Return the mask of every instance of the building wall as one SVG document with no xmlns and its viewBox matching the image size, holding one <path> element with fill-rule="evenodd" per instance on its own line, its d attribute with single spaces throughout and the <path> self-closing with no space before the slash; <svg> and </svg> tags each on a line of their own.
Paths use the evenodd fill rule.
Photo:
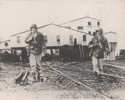
<svg viewBox="0 0 125 100">
<path fill-rule="evenodd" d="M 111 52 L 106 59 L 111 60 L 115 60 L 116 59 L 116 55 L 117 51 L 116 53 L 117 47 L 117 34 L 113 32 L 107 32 L 105 35 L 109 43 L 109 44 L 111 51 Z"/>
<path fill-rule="evenodd" d="M 90 34 L 93 34 L 93 32 L 100 28 L 102 23 L 101 20 L 94 19 L 92 18 L 87 17 L 85 18 L 74 21 L 68 22 L 62 25 L 68 27 L 69 27 L 74 29 L 83 31 L 89 33 L 90 31 Z M 100 23 L 100 25 L 97 24 Z M 90 24 L 89 25 L 89 23 L 90 23 Z M 81 28 L 80 29 L 80 27 L 81 27 Z"/>
<path fill-rule="evenodd" d="M 82 33 L 75 31 L 74 31 L 70 29 L 65 28 L 54 25 L 50 25 L 50 26 L 43 28 L 42 27 L 39 31 L 46 35 L 47 35 L 47 39 L 48 43 L 47 41 L 47 46 L 58 46 L 59 45 L 57 41 L 57 37 L 59 36 L 60 40 L 60 45 L 66 45 L 64 44 L 73 45 L 70 41 L 70 37 L 72 36 L 73 43 L 75 38 L 77 39 L 77 43 L 80 44 L 82 44 L 87 45 L 89 41 L 91 38 L 91 36 L 89 35 L 84 34 L 86 33 Z M 86 35 L 86 41 L 83 42 L 83 35 Z"/>
<path fill-rule="evenodd" d="M 106 57 L 106 60 L 115 60 L 116 58 L 116 54 L 115 56 L 116 52 L 117 42 L 110 42 L 109 45 L 111 49 L 111 50 L 110 54 Z"/>
<path fill-rule="evenodd" d="M 94 19 L 89 17 L 85 18 L 73 21 L 70 21 L 62 25 L 68 27 L 69 27 L 74 29 L 89 33 L 90 31 L 90 34 L 94 34 L 92 33 L 94 32 L 100 28 L 102 27 L 102 23 L 101 20 Z M 117 51 L 117 34 L 114 32 L 107 32 L 105 35 L 108 40 L 109 44 L 112 49 L 112 50 L 111 54 L 107 57 L 109 60 L 115 60 L 115 58 Z M 80 28 L 78 29 L 78 27 L 82 27 Z M 98 25 L 99 22 L 100 25 Z M 92 39 L 88 40 L 89 41 Z"/>
<path fill-rule="evenodd" d="M 27 44 L 25 42 L 26 37 L 28 36 L 29 32 L 28 32 L 14 36 L 10 37 L 11 42 L 10 43 L 11 47 L 25 47 Z"/>
<path fill-rule="evenodd" d="M 48 27 L 40 28 L 38 31 L 42 33 L 47 39 L 47 44 L 45 45 L 50 46 L 69 45 L 73 45 L 75 37 L 77 39 L 77 43 L 80 44 L 84 45 L 88 45 L 88 44 L 91 39 L 93 37 L 84 33 L 80 33 L 80 32 L 69 29 L 55 25 L 51 24 L 53 25 L 46 26 Z M 26 37 L 28 36 L 29 32 L 28 32 L 21 34 L 11 37 L 11 44 L 10 42 L 11 47 L 25 47 L 27 44 L 25 42 Z M 87 36 L 86 37 L 86 41 L 83 41 L 83 35 Z M 56 39 L 60 39 L 60 43 L 56 41 L 58 40 Z"/>
<path fill-rule="evenodd" d="M 64 28 L 64 27 L 52 24 L 43 28 L 40 28 L 39 30 L 45 37 L 46 35 L 47 42 L 47 46 L 57 46 L 61 45 L 59 46 L 66 45 L 73 45 L 75 37 L 77 40 L 77 44 L 88 45 L 89 41 L 90 42 L 92 38 L 92 36 L 83 32 L 75 31 L 69 28 Z M 16 36 L 11 37 L 10 47 L 25 47 L 27 44 L 25 42 L 26 37 L 28 36 L 29 32 L 27 32 L 25 33 L 16 35 Z M 113 60 L 115 59 L 115 55 L 117 43 L 116 34 L 114 34 L 110 32 L 108 33 L 110 34 L 105 34 L 105 35 L 110 43 L 110 45 L 112 49 L 112 51 L 108 58 L 110 59 L 108 60 Z M 87 41 L 83 41 L 83 34 L 86 38 L 85 40 Z M 60 42 L 57 41 L 59 38 Z"/>
<path fill-rule="evenodd" d="M 10 49 L 10 41 L 3 41 L 5 42 L 1 42 L 0 45 L 0 49 Z"/>
</svg>

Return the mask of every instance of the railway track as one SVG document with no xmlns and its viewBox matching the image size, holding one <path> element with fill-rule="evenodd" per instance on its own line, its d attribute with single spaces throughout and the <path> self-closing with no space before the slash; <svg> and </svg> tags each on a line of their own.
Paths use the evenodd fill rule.
<svg viewBox="0 0 125 100">
<path fill-rule="evenodd" d="M 104 72 L 100 72 L 101 75 L 104 75 L 113 77 L 123 79 L 125 79 L 125 75 L 123 75 L 111 74 Z M 117 65 L 110 63 L 104 63 L 105 66 L 110 66 L 118 69 L 123 70 L 125 71 L 125 68 L 123 66 Z M 69 65 L 74 65 L 76 66 L 81 63 L 75 62 L 73 63 L 69 63 Z M 88 70 L 88 72 L 92 72 L 94 71 Z M 87 70 L 86 69 L 86 71 L 87 71 Z"/>
<path fill-rule="evenodd" d="M 75 78 L 63 71 L 58 68 L 60 68 L 65 64 L 61 64 L 52 63 L 48 64 L 45 64 L 45 66 L 49 68 L 57 74 L 58 74 L 57 82 L 58 81 L 60 81 L 66 84 L 63 85 L 63 88 L 66 88 L 71 86 L 74 85 L 79 87 L 80 85 L 81 88 L 85 88 L 89 90 L 93 93 L 95 94 L 96 92 L 96 94 L 101 96 L 104 100 L 122 100 L 119 98 L 115 99 L 117 98 L 115 98 L 111 95 L 102 90 L 98 90 L 93 88 L 87 84 L 86 80 L 82 80 L 81 82 L 78 78 Z M 100 73 L 103 75 L 111 76 L 117 78 L 122 78 L 124 77 L 116 76 L 104 73 Z"/>
<path fill-rule="evenodd" d="M 105 65 L 112 66 L 116 68 L 119 68 L 125 70 L 125 67 L 118 65 L 117 65 L 110 63 L 105 63 Z"/>
</svg>

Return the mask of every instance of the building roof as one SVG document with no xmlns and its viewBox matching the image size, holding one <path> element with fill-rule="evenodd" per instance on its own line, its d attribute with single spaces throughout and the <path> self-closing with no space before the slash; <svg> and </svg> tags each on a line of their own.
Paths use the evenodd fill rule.
<svg viewBox="0 0 125 100">
<path fill-rule="evenodd" d="M 3 40 L 5 41 L 0 41 L 0 43 L 3 43 L 11 41 L 9 40 Z"/>
<path fill-rule="evenodd" d="M 103 33 L 105 34 L 118 34 L 116 32 L 110 31 L 108 32 Z"/>
<path fill-rule="evenodd" d="M 92 35 L 90 34 L 89 34 L 86 32 L 81 31 L 71 28 L 70 28 L 63 26 L 55 24 L 50 24 L 61 28 L 62 28 L 74 31 L 81 33 L 87 34 L 88 35 Z"/>
<path fill-rule="evenodd" d="M 64 27 L 62 25 L 74 22 L 84 19 L 88 19 L 87 18 L 100 21 L 101 20 L 93 17 L 85 16 L 86 17 L 77 18 L 63 23 L 59 25 L 53 24 L 53 25 L 59 26 L 60 27 Z M 16 36 L 20 34 L 21 34 L 31 31 L 29 29 L 18 33 L 16 33 L 12 35 L 11 36 L 11 37 Z M 46 24 L 38 27 L 38 29 L 43 28 L 47 26 L 52 25 L 52 24 L 53 23 L 48 23 L 50 24 Z M 72 29 L 70 30 L 72 30 L 84 33 L 86 32 L 84 32 Z M 64 28 L 66 28 L 65 26 Z"/>
<path fill-rule="evenodd" d="M 61 25 L 62 25 L 75 22 L 80 20 L 87 19 L 91 19 L 99 21 L 101 21 L 101 19 L 98 19 L 93 17 L 85 16 L 86 17 L 82 17 L 71 20 L 60 24 Z"/>
<path fill-rule="evenodd" d="M 64 26 L 59 25 L 51 23 L 49 24 L 48 24 L 38 27 L 38 29 L 44 28 L 48 26 L 52 25 L 57 27 L 66 29 L 79 32 L 79 33 L 83 33 L 89 35 L 91 35 L 86 32 L 81 31 L 70 28 L 68 28 Z M 23 34 L 30 31 L 31 30 L 26 30 L 22 32 L 21 32 L 11 35 L 11 37 L 17 36 L 18 35 Z"/>
<path fill-rule="evenodd" d="M 20 34 L 21 34 L 31 31 L 29 30 L 25 30 L 25 31 L 13 34 L 12 36 L 11 34 L 11 37 L 16 36 Z M 39 26 L 38 29 L 45 27 L 51 24 L 47 24 L 45 25 Z"/>
</svg>

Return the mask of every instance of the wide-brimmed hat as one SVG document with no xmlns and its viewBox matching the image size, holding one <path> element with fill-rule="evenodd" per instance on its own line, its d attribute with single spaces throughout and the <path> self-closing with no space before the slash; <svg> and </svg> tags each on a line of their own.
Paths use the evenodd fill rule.
<svg viewBox="0 0 125 100">
<path fill-rule="evenodd" d="M 102 33 L 103 33 L 103 29 L 101 28 L 98 30 Z"/>
<path fill-rule="evenodd" d="M 95 31 L 97 32 L 97 33 L 101 35 L 102 33 L 103 35 L 103 29 L 101 28 Z"/>
<path fill-rule="evenodd" d="M 37 29 L 38 28 L 36 24 L 32 24 L 30 28 L 30 29 L 34 28 Z"/>
</svg>

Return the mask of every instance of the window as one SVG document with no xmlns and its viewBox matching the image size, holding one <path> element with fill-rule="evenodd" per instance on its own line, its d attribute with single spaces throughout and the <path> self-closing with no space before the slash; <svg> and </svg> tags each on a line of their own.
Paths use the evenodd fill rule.
<svg viewBox="0 0 125 100">
<path fill-rule="evenodd" d="M 60 43 L 60 36 L 58 34 L 56 38 L 57 38 L 57 43 Z"/>
<path fill-rule="evenodd" d="M 88 31 L 88 34 L 91 34 L 91 31 Z"/>
<path fill-rule="evenodd" d="M 79 30 L 83 30 L 83 26 L 78 26 L 77 29 Z"/>
<path fill-rule="evenodd" d="M 86 41 L 86 35 L 83 35 L 83 41 Z"/>
<path fill-rule="evenodd" d="M 20 43 L 20 36 L 17 36 L 17 43 Z"/>
<path fill-rule="evenodd" d="M 6 41 L 4 45 L 7 47 L 8 45 L 8 43 Z"/>
<path fill-rule="evenodd" d="M 92 32 L 94 33 L 91 35 L 95 36 L 96 34 L 96 32 Z"/>
<path fill-rule="evenodd" d="M 70 26 L 66 26 L 66 28 L 71 29 L 71 27 Z"/>
<path fill-rule="evenodd" d="M 77 40 L 78 39 L 74 38 L 74 45 L 77 45 Z"/>
<path fill-rule="evenodd" d="M 44 39 L 45 39 L 45 43 L 47 43 L 48 42 L 47 37 L 45 34 Z"/>
<path fill-rule="evenodd" d="M 91 26 L 91 22 L 88 22 L 88 25 Z"/>
<path fill-rule="evenodd" d="M 97 26 L 100 26 L 100 22 L 97 22 Z"/>
<path fill-rule="evenodd" d="M 73 44 L 73 35 L 71 35 L 70 34 L 69 39 L 70 44 Z"/>
</svg>

